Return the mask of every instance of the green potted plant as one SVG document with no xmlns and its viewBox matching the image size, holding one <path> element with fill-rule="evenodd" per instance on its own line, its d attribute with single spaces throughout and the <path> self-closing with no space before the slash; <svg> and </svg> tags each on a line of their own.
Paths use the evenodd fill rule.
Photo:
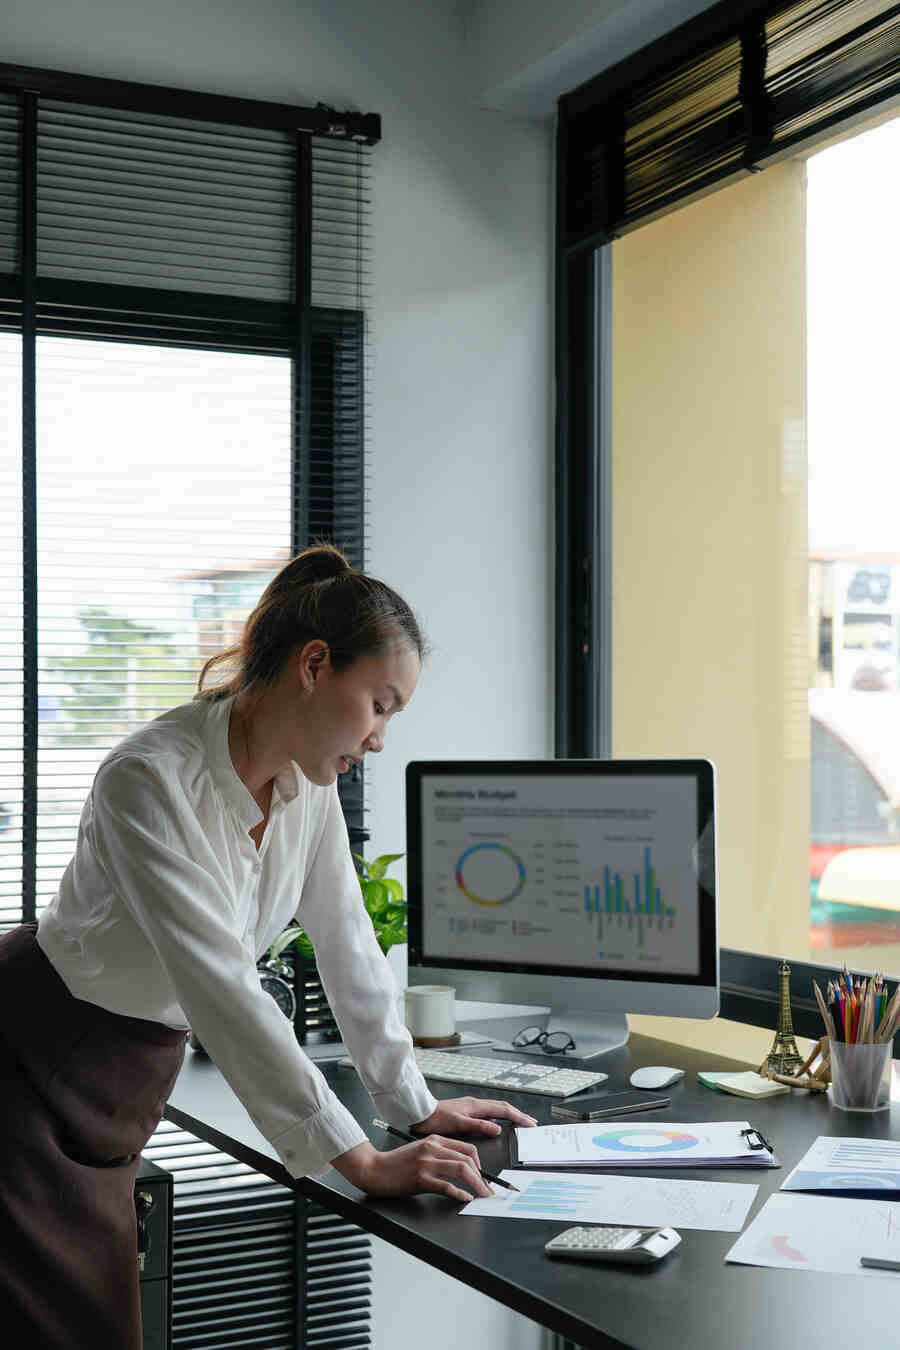
<svg viewBox="0 0 900 1350">
<path fill-rule="evenodd" d="M 320 1039 L 339 1039 L 339 1035 L 319 981 L 313 945 L 308 935 L 300 925 L 292 925 L 275 939 L 268 951 L 269 962 L 279 962 L 288 949 L 292 949 L 294 958 L 294 981 L 297 1000 L 295 1027 L 299 1040 L 304 1044 L 313 1035 Z M 401 883 L 385 874 L 392 864 L 403 857 L 403 853 L 382 855 L 369 862 L 357 853 L 353 855 L 358 865 L 358 878 L 366 911 L 370 917 L 377 940 L 383 952 L 387 953 L 393 945 L 407 941 L 407 904 Z"/>
</svg>

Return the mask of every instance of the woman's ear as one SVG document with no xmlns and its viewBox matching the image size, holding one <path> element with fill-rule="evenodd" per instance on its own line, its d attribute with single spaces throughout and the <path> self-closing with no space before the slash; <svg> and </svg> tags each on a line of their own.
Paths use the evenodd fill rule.
<svg viewBox="0 0 900 1350">
<path fill-rule="evenodd" d="M 302 687 L 306 693 L 311 693 L 322 671 L 328 666 L 330 656 L 329 649 L 326 643 L 319 639 L 308 641 L 298 653 L 298 668 Z"/>
</svg>

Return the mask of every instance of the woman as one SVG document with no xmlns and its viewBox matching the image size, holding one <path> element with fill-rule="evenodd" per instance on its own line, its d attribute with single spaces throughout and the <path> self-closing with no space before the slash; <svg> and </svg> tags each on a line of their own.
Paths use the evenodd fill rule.
<svg viewBox="0 0 900 1350">
<path fill-rule="evenodd" d="M 337 774 L 383 746 L 387 723 L 413 696 L 423 652 L 423 638 L 408 605 L 383 583 L 351 569 L 339 551 L 324 545 L 306 549 L 273 579 L 247 622 L 242 643 L 205 664 L 196 700 L 162 716 L 123 741 L 102 763 L 83 811 L 75 854 L 38 926 L 25 924 L 0 940 L 0 1095 L 7 1109 L 0 1130 L 0 1305 L 5 1344 L 85 1350 L 140 1350 L 140 1335 L 133 1186 L 140 1150 L 157 1125 L 182 1060 L 187 1029 L 191 1026 L 294 1177 L 332 1166 L 372 1195 L 435 1191 L 457 1201 L 491 1193 L 479 1175 L 475 1146 L 438 1137 L 440 1132 L 498 1134 L 497 1116 L 521 1125 L 535 1122 L 506 1103 L 465 1098 L 436 1102 L 416 1066 L 408 1034 L 398 1018 L 395 986 L 360 899 L 336 787 Z M 255 963 L 296 914 L 315 944 L 320 975 L 345 1041 L 381 1116 L 430 1136 L 388 1152 L 377 1151 L 296 1042 L 291 1025 L 261 988 Z"/>
</svg>

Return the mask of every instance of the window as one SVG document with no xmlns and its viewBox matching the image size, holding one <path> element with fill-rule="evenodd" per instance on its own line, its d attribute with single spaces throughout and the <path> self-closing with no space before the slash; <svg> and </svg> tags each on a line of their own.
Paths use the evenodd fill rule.
<svg viewBox="0 0 900 1350">
<path fill-rule="evenodd" d="M 380 137 L 378 117 L 270 105 L 0 66 L 0 403 L 4 432 L 0 463 L 0 928 L 35 916 L 49 899 L 72 852 L 81 807 L 100 759 L 129 731 L 192 695 L 203 660 L 239 635 L 245 617 L 273 572 L 313 537 L 329 537 L 363 564 L 368 147 Z M 361 777 L 341 788 L 350 827 L 363 839 Z"/>
<path fill-rule="evenodd" d="M 613 752 L 617 755 L 706 755 L 717 763 L 720 800 L 720 872 L 723 945 L 801 959 L 900 968 L 900 853 L 895 806 L 900 796 L 898 653 L 900 554 L 895 541 L 891 335 L 892 245 L 900 220 L 891 168 L 900 147 L 899 119 L 813 156 L 793 158 L 643 228 L 612 244 L 613 300 Z"/>
<path fill-rule="evenodd" d="M 291 533 L 291 363 L 287 357 L 40 337 L 37 344 L 38 502 L 38 783 L 37 908 L 50 901 L 74 846 L 80 810 L 98 765 L 111 746 L 166 709 L 191 700 L 203 660 L 239 638 L 244 619 L 268 580 L 288 558 Z"/>
<path fill-rule="evenodd" d="M 899 745 L 893 733 L 900 635 L 892 522 L 892 370 L 884 324 L 894 308 L 890 244 L 898 228 L 894 176 L 900 19 L 888 3 L 841 0 L 824 8 L 805 0 L 784 6 L 716 6 L 670 36 L 566 96 L 560 105 L 558 321 L 559 750 L 561 754 L 706 755 L 718 763 L 720 805 L 720 903 L 724 980 L 752 987 L 771 979 L 771 962 L 744 960 L 742 952 L 897 971 L 900 966 L 900 837 L 895 841 Z"/>
<path fill-rule="evenodd" d="M 804 165 L 790 160 L 651 223 L 613 244 L 612 520 L 612 751 L 617 757 L 706 757 L 717 765 L 720 930 L 723 947 L 808 958 L 809 765 L 807 696 L 806 461 L 804 386 Z"/>
<path fill-rule="evenodd" d="M 896 428 L 893 318 L 900 298 L 893 257 L 900 219 L 895 167 L 900 155 L 900 117 L 813 155 L 808 161 L 809 594 L 811 805 L 810 838 L 811 942 L 813 953 L 854 966 L 900 969 L 900 547 L 896 503 L 900 497 Z"/>
</svg>

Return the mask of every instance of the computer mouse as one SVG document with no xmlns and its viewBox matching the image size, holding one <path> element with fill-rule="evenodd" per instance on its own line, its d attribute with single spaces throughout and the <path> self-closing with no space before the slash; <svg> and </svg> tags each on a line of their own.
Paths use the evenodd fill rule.
<svg viewBox="0 0 900 1350">
<path fill-rule="evenodd" d="M 641 1089 L 660 1089 L 675 1082 L 684 1076 L 683 1069 L 661 1066 L 648 1066 L 634 1071 L 630 1077 L 630 1082 L 633 1087 Z"/>
</svg>

